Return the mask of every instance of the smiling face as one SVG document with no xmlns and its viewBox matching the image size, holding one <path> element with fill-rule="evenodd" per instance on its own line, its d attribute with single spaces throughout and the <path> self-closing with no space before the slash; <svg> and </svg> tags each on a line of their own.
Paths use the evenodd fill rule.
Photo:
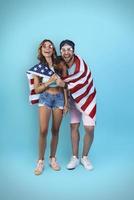
<svg viewBox="0 0 134 200">
<path fill-rule="evenodd" d="M 45 58 L 48 57 L 52 57 L 53 51 L 54 53 L 54 48 L 52 44 L 48 41 L 47 41 L 43 43 L 41 48 L 41 52 L 42 54 Z"/>
<path fill-rule="evenodd" d="M 72 62 L 72 61 L 74 58 L 74 51 L 72 47 L 70 45 L 66 44 L 63 46 L 62 45 L 61 51 L 61 55 L 65 62 L 68 64 L 71 62 Z"/>
</svg>

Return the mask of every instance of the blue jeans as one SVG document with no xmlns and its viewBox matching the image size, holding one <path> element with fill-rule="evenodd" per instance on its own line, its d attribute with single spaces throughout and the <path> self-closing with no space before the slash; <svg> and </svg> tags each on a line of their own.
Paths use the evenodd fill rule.
<svg viewBox="0 0 134 200">
<path fill-rule="evenodd" d="M 56 94 L 51 94 L 47 92 L 44 92 L 40 94 L 39 101 L 39 106 L 43 106 L 45 105 L 52 109 L 59 108 L 59 109 L 63 109 L 64 105 L 64 96 L 62 92 L 60 92 Z"/>
</svg>

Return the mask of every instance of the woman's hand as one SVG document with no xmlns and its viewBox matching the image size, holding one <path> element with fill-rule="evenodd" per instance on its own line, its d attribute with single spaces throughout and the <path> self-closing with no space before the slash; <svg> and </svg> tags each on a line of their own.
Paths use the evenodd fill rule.
<svg viewBox="0 0 134 200">
<path fill-rule="evenodd" d="M 54 74 L 50 77 L 49 82 L 53 82 L 57 80 L 57 76 L 58 75 Z"/>
<path fill-rule="evenodd" d="M 65 114 L 67 114 L 68 110 L 68 106 L 66 105 L 64 105 L 63 112 Z"/>
</svg>

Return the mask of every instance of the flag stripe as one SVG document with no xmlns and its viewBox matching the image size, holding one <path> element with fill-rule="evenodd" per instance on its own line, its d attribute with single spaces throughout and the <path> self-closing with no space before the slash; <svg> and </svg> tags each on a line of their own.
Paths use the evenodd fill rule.
<svg viewBox="0 0 134 200">
<path fill-rule="evenodd" d="M 96 91 L 95 89 L 94 93 L 90 94 L 86 101 L 81 108 L 83 111 L 86 110 L 87 106 L 90 105 L 90 104 L 95 96 L 96 95 Z"/>
<path fill-rule="evenodd" d="M 75 93 L 75 98 L 79 96 L 81 94 L 85 92 L 88 86 L 91 82 L 92 80 L 92 76 L 91 76 L 88 81 L 88 83 L 77 91 Z M 83 84 L 85 81 L 87 77 L 87 76 L 86 74 L 85 78 L 84 78 L 80 80 L 76 83 L 69 83 L 69 87 L 68 88 L 69 90 L 76 86 L 78 84 Z M 73 92 L 73 94 L 74 94 L 74 93 Z"/>
<path fill-rule="evenodd" d="M 93 85 L 93 79 L 90 84 L 87 88 L 87 89 L 84 93 L 80 95 L 76 98 L 75 99 L 75 100 L 78 104 L 79 100 L 80 102 L 81 100 L 82 99 L 88 94 L 90 90 Z"/>
<path fill-rule="evenodd" d="M 71 89 L 70 90 L 71 93 L 74 93 L 82 88 L 87 85 L 88 82 L 91 75 L 91 72 L 90 72 L 87 77 L 86 81 L 82 84 L 82 83 L 77 85 Z"/>
<path fill-rule="evenodd" d="M 36 93 L 34 88 L 33 90 L 31 90 L 30 94 L 33 95 L 37 94 Z"/>
<path fill-rule="evenodd" d="M 80 60 L 78 58 L 77 60 L 75 56 L 75 61 L 74 61 L 76 64 L 75 73 L 78 73 L 80 70 Z"/>
<path fill-rule="evenodd" d="M 36 100 L 31 100 L 31 104 L 35 104 L 39 103 L 39 99 L 34 99 Z"/>
<path fill-rule="evenodd" d="M 34 79 L 32 79 L 34 78 L 30 79 L 30 84 L 33 85 L 34 83 Z"/>
<path fill-rule="evenodd" d="M 94 117 L 96 113 L 96 103 L 94 107 L 92 110 L 89 115 L 91 118 L 95 118 Z"/>
<path fill-rule="evenodd" d="M 74 83 L 78 81 L 82 78 L 86 76 L 87 72 L 87 68 L 88 69 L 86 64 L 84 62 L 84 72 L 81 74 L 82 75 L 77 78 L 69 81 L 69 83 Z"/>
</svg>

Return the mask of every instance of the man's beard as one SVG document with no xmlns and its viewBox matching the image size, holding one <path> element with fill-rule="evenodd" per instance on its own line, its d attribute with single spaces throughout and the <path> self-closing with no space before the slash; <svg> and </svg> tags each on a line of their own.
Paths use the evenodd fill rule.
<svg viewBox="0 0 134 200">
<path fill-rule="evenodd" d="M 67 58 L 63 57 L 64 60 L 67 64 L 71 62 L 74 56 L 75 55 L 72 56 Z"/>
</svg>

